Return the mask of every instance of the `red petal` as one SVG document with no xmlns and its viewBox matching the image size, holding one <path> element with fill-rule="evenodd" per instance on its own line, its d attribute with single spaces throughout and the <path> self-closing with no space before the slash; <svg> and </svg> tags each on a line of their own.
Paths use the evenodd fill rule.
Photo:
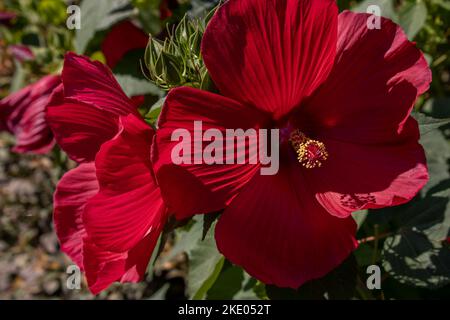
<svg viewBox="0 0 450 320">
<path fill-rule="evenodd" d="M 64 90 L 62 85 L 54 91 L 51 100 L 47 107 L 46 116 L 47 121 L 53 132 L 58 143 L 65 152 L 67 152 L 70 158 L 78 162 L 93 161 L 101 145 L 115 136 L 118 130 L 118 116 L 100 109 L 91 105 L 82 103 L 68 99 L 64 99 Z"/>
<path fill-rule="evenodd" d="M 241 128 L 245 129 L 261 127 L 268 117 L 255 109 L 244 105 L 222 96 L 192 88 L 183 87 L 171 90 L 167 98 L 159 122 L 159 129 L 153 151 L 153 158 L 154 168 L 165 202 L 172 212 L 176 213 L 179 220 L 197 213 L 205 213 L 219 210 L 225 207 L 230 201 L 251 178 L 259 167 L 259 165 L 229 164 L 220 165 L 194 164 L 174 164 L 171 157 L 172 150 L 179 142 L 170 140 L 174 131 L 180 129 L 186 129 L 190 134 L 194 143 L 196 136 L 194 129 L 194 121 L 202 121 L 203 133 L 208 129 L 214 128 L 220 130 L 225 138 L 225 129 Z M 192 159 L 195 155 L 191 148 L 191 143 L 187 142 L 187 146 L 191 151 Z M 220 148 L 221 152 L 226 156 L 226 148 Z M 226 140 L 218 140 L 223 144 Z"/>
<path fill-rule="evenodd" d="M 309 95 L 326 79 L 334 62 L 337 36 L 337 19 L 338 11 L 335 2 L 330 0 L 316 0 L 312 1 L 298 0 L 230 0 L 221 7 L 209 23 L 203 38 L 202 51 L 205 63 L 212 78 L 222 94 L 238 101 L 248 103 L 263 110 L 271 112 L 277 120 L 290 111 Z"/>
<path fill-rule="evenodd" d="M 95 173 L 95 167 L 93 163 L 80 164 L 81 165 L 65 174 L 58 184 L 54 197 L 54 221 L 55 227 L 61 246 L 61 250 L 67 254 L 82 270 L 83 268 L 83 260 L 82 256 L 83 240 L 86 234 L 82 218 L 83 211 L 88 200 L 98 192 L 98 185 Z"/>
<path fill-rule="evenodd" d="M 267 284 L 274 284 L 280 287 L 296 288 L 307 281 L 324 276 L 343 261 L 358 244 L 354 238 L 356 227 L 352 218 L 342 219 L 331 216 L 317 203 L 302 174 L 302 170 L 296 161 L 294 156 L 290 156 L 281 166 L 277 175 L 270 176 L 256 175 L 245 188 L 232 202 L 219 219 L 216 229 L 216 237 L 218 248 L 231 262 L 241 266 L 251 275 Z"/>
<path fill-rule="evenodd" d="M 106 59 L 107 64 L 112 70 L 116 65 L 122 59 L 125 54 L 134 49 L 142 49 L 146 48 L 149 38 L 147 34 L 136 26 L 130 21 L 124 21 L 114 26 L 104 39 L 101 47 Z"/>
<path fill-rule="evenodd" d="M 92 61 L 88 58 L 84 56 L 80 56 L 73 53 L 68 53 L 65 57 L 64 66 L 62 76 L 64 87 L 65 98 L 72 99 L 82 103 L 93 105 L 101 109 L 120 115 L 125 115 L 129 113 L 137 113 L 136 108 L 125 94 L 109 69 L 98 61 Z"/>
<path fill-rule="evenodd" d="M 97 246 L 113 252 L 123 252 L 131 249 L 151 231 L 165 220 L 166 210 L 158 188 L 153 178 L 150 160 L 150 149 L 154 133 L 152 129 L 140 119 L 132 115 L 121 118 L 122 128 L 116 137 L 102 146 L 96 158 L 97 176 L 101 187 L 99 193 L 89 201 L 84 214 L 84 219 L 88 235 Z"/>
<path fill-rule="evenodd" d="M 137 108 L 144 104 L 145 100 L 145 96 L 143 95 L 137 95 L 139 96 L 135 96 L 131 97 L 132 104 Z"/>
<path fill-rule="evenodd" d="M 19 125 L 15 126 L 14 133 L 16 139 L 16 143 L 13 149 L 14 152 L 25 153 L 30 152 L 40 154 L 48 153 L 54 147 L 54 142 L 53 135 L 48 125 L 45 120 L 45 107 L 50 97 L 44 95 L 32 101 L 23 113 Z"/>
<path fill-rule="evenodd" d="M 142 281 L 151 256 L 158 239 L 162 227 L 155 229 L 143 239 L 133 248 L 129 252 L 115 253 L 103 250 L 96 246 L 89 238 L 85 239 L 85 244 L 83 250 L 86 276 L 89 288 L 93 294 L 97 294 L 108 287 L 114 282 L 118 281 L 125 282 L 135 282 Z"/>
<path fill-rule="evenodd" d="M 45 153 L 51 150 L 54 144 L 52 134 L 48 126 L 45 121 L 45 107 L 49 100 L 52 91 L 60 82 L 60 76 L 51 75 L 42 78 L 37 82 L 26 87 L 21 90 L 10 95 L 0 101 L 0 129 L 9 131 L 16 137 L 16 144 L 13 150 L 17 152 L 22 152 Z"/>
<path fill-rule="evenodd" d="M 425 154 L 422 147 L 416 142 L 401 145 L 371 146 L 359 145 L 329 140 L 323 140 L 330 156 L 328 160 L 324 162 L 323 167 L 305 170 L 306 179 L 311 188 L 315 191 L 317 199 L 331 214 L 342 217 L 349 216 L 351 212 L 369 208 L 378 208 L 402 204 L 410 201 L 428 181 L 428 177 Z"/>
<path fill-rule="evenodd" d="M 328 79 L 300 111 L 299 120 L 308 119 L 298 125 L 332 139 L 364 144 L 389 143 L 407 139 L 417 140 L 419 133 L 417 124 L 408 118 L 417 97 L 428 89 L 431 78 L 431 72 L 423 55 L 407 38 L 401 28 L 389 20 L 383 18 L 380 30 L 367 28 L 368 15 L 346 12 L 339 14 L 339 39 L 335 65 Z"/>
<path fill-rule="evenodd" d="M 8 47 L 11 53 L 14 58 L 21 62 L 31 60 L 35 58 L 34 54 L 31 49 L 28 46 L 24 45 L 19 44 L 15 45 L 11 45 Z"/>
<path fill-rule="evenodd" d="M 159 9 L 160 13 L 160 20 L 163 21 L 171 17 L 173 14 L 172 10 L 169 8 L 172 7 L 178 6 L 178 4 L 176 0 L 162 0 L 160 3 Z"/>
</svg>

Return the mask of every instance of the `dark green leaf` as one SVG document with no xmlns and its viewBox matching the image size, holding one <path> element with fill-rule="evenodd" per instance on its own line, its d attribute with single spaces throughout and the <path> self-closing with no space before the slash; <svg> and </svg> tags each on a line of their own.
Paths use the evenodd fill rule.
<svg viewBox="0 0 450 320">
<path fill-rule="evenodd" d="M 208 292 L 207 298 L 213 300 L 221 300 L 225 299 L 234 300 L 254 300 L 259 299 L 255 292 L 255 288 L 257 284 L 256 280 L 248 275 L 241 267 L 231 265 L 229 262 L 226 262 L 219 276 L 214 284 Z"/>
<path fill-rule="evenodd" d="M 75 46 L 77 53 L 82 54 L 84 53 L 90 41 L 98 30 L 106 29 L 124 17 L 122 12 L 116 10 L 129 4 L 129 0 L 83 0 L 80 7 L 81 11 L 81 28 L 76 31 L 75 40 Z M 126 15 L 130 15 L 131 13 L 127 11 Z M 113 17 L 109 17 L 111 12 Z"/>
<path fill-rule="evenodd" d="M 82 54 L 84 53 L 86 49 L 88 44 L 95 34 L 100 22 L 105 18 L 110 10 L 111 2 L 108 0 L 98 0 L 94 1 L 88 0 L 84 0 L 81 4 L 81 28 L 76 32 L 75 41 L 75 46 L 77 53 Z"/>
<path fill-rule="evenodd" d="M 391 274 L 394 278 L 403 283 L 419 287 L 424 287 L 432 289 L 438 288 L 450 283 L 450 249 L 441 242 L 435 241 L 430 241 L 426 234 L 416 229 L 407 229 L 400 233 L 385 240 L 383 251 L 383 266 L 385 270 Z"/>
<path fill-rule="evenodd" d="M 450 123 L 450 119 L 437 119 L 418 112 L 413 112 L 412 115 L 417 121 L 419 124 L 420 132 L 422 136 L 427 134 L 430 132 Z"/>
<path fill-rule="evenodd" d="M 422 192 L 422 196 L 396 210 L 389 210 L 394 213 L 392 222 L 399 227 L 399 231 L 385 240 L 382 254 L 384 267 L 397 281 L 410 285 L 435 289 L 450 283 L 450 273 L 449 269 L 450 253 L 449 248 L 443 245 L 443 241 L 450 235 L 450 205 L 449 201 L 450 191 L 450 176 L 448 170 L 448 159 L 450 155 L 450 146 L 439 130 L 434 130 L 420 139 L 426 151 L 430 178 L 429 182 Z"/>
<path fill-rule="evenodd" d="M 425 24 L 427 15 L 427 7 L 423 1 L 414 1 L 410 2 L 404 2 L 403 6 L 399 9 L 399 23 L 407 35 L 409 39 L 413 39 L 416 35 L 422 28 Z"/>
<path fill-rule="evenodd" d="M 222 268 L 224 261 L 224 257 L 217 251 L 214 235 L 214 228 L 215 224 L 214 222 L 202 241 L 202 236 L 204 228 L 204 216 L 195 216 L 192 222 L 192 226 L 187 230 L 179 231 L 180 235 L 175 246 L 172 251 L 176 253 L 181 252 L 186 252 L 189 260 L 189 269 L 187 279 L 187 292 L 190 299 L 203 299 L 218 277 Z"/>
<path fill-rule="evenodd" d="M 116 79 L 124 91 L 129 97 L 134 96 L 141 95 L 150 94 L 158 96 L 161 96 L 162 92 L 152 83 L 145 79 L 141 79 L 135 78 L 129 75 L 116 75 Z"/>
<path fill-rule="evenodd" d="M 355 295 L 357 279 L 357 266 L 355 257 L 351 254 L 341 265 L 322 278 L 310 281 L 304 284 L 297 290 L 276 287 L 271 285 L 266 286 L 267 295 L 270 299 L 279 300 L 318 299 L 352 299 Z"/>
</svg>

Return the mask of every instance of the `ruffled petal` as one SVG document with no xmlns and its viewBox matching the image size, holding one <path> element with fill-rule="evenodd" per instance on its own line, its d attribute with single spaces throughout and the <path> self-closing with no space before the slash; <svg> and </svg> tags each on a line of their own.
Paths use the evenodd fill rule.
<svg viewBox="0 0 450 320">
<path fill-rule="evenodd" d="M 129 161 L 124 166 L 122 162 L 113 167 L 107 167 L 112 163 L 102 160 L 98 160 L 97 173 L 94 163 L 85 163 L 68 173 L 61 179 L 55 194 L 55 206 L 54 217 L 56 230 L 61 243 L 62 250 L 70 256 L 85 272 L 89 287 L 92 293 L 97 294 L 117 281 L 126 282 L 137 282 L 142 280 L 154 248 L 166 220 L 166 212 L 156 188 L 146 186 L 154 186 L 150 171 L 146 170 L 147 176 L 140 171 L 140 166 L 134 160 L 139 161 L 139 156 L 133 156 L 129 148 L 140 154 L 145 154 L 148 160 L 150 146 L 137 145 L 144 140 L 148 145 L 151 141 L 152 135 L 133 135 L 133 131 L 140 132 L 150 130 L 143 122 L 136 123 L 134 119 L 125 118 L 122 123 L 127 130 L 123 129 L 119 135 L 111 141 L 105 144 L 99 154 L 99 159 L 108 155 L 112 157 L 126 154 Z M 111 251 L 102 247 L 103 243 L 108 236 L 104 237 L 90 236 L 85 230 L 94 227 L 93 221 L 98 222 L 103 219 L 103 223 L 106 231 L 123 240 L 119 234 L 113 234 L 118 229 L 108 229 L 120 226 L 123 222 L 132 228 L 128 230 L 131 239 L 136 235 L 141 237 L 134 243 L 123 250 Z M 140 200 L 133 208 L 136 220 L 130 225 L 127 202 L 133 203 L 133 196 L 142 196 L 144 201 Z M 149 218 L 152 222 L 144 234 L 139 232 L 140 224 L 146 224 Z M 115 170 L 128 166 L 125 173 L 116 175 L 120 181 L 115 181 Z M 132 142 L 126 141 L 127 145 L 121 145 L 123 137 L 131 133 Z M 135 184 L 143 184 L 142 189 L 150 194 L 135 192 L 140 188 Z M 118 186 L 121 182 L 124 186 L 124 191 L 121 198 Z M 148 161 L 143 165 L 147 170 L 149 165 Z M 107 170 L 113 170 L 110 177 Z M 100 189 L 97 179 L 97 175 L 100 180 Z M 126 246 L 120 241 L 120 247 Z M 109 201 L 113 202 L 112 206 Z"/>
<path fill-rule="evenodd" d="M 30 152 L 37 153 L 45 153 L 51 150 L 54 144 L 52 133 L 45 121 L 45 108 L 50 98 L 50 95 L 54 88 L 60 84 L 60 76 L 49 75 L 30 85 L 8 96 L 0 101 L 0 130 L 7 130 L 15 136 L 16 140 L 16 144 L 13 150 L 22 153 Z"/>
<path fill-rule="evenodd" d="M 77 162 L 93 161 L 102 144 L 115 136 L 118 130 L 118 116 L 91 105 L 64 98 L 64 89 L 62 85 L 54 91 L 46 111 L 46 120 L 53 132 L 58 145 L 68 154 L 70 158 Z"/>
<path fill-rule="evenodd" d="M 285 287 L 297 288 L 307 281 L 324 276 L 343 261 L 357 245 L 355 238 L 356 227 L 352 217 L 341 219 L 328 214 L 315 199 L 294 156 L 285 151 L 286 156 L 277 175 L 270 176 L 256 175 L 232 202 L 219 219 L 216 229 L 216 238 L 219 251 L 233 263 L 243 267 L 249 274 L 265 283 Z"/>
<path fill-rule="evenodd" d="M 130 282 L 135 283 L 143 280 L 148 264 L 163 226 L 159 228 L 156 228 L 129 251 L 120 253 L 105 251 L 97 246 L 88 238 L 85 239 L 83 250 L 84 255 L 85 271 L 88 284 L 90 290 L 93 294 L 97 294 L 107 288 L 113 283 L 117 281 L 124 282 Z"/>
<path fill-rule="evenodd" d="M 171 212 L 175 212 L 179 219 L 185 218 L 197 213 L 206 213 L 223 209 L 254 174 L 259 168 L 258 164 L 236 164 L 237 155 L 245 156 L 246 160 L 250 158 L 248 140 L 238 146 L 242 147 L 245 143 L 245 152 L 235 152 L 233 157 L 229 157 L 234 164 L 206 164 L 202 156 L 203 149 L 210 142 L 202 142 L 202 136 L 208 129 L 215 129 L 222 135 L 213 139 L 217 143 L 216 155 L 226 163 L 225 159 L 230 147 L 227 148 L 226 129 L 241 129 L 245 130 L 264 126 L 268 116 L 254 108 L 248 107 L 225 97 L 211 93 L 192 88 L 183 87 L 172 90 L 167 97 L 159 121 L 159 127 L 156 137 L 156 142 L 153 147 L 153 161 L 155 173 L 165 201 Z M 175 163 L 172 154 L 180 144 L 185 151 L 180 152 L 190 163 Z M 172 140 L 172 136 L 182 130 L 189 135 L 188 139 L 177 137 Z M 195 127 L 194 121 L 200 121 L 202 128 Z M 200 146 L 200 152 L 196 152 L 192 145 Z"/>
<path fill-rule="evenodd" d="M 247 103 L 271 113 L 278 119 L 285 115 L 309 95 L 326 79 L 333 65 L 336 48 L 338 11 L 335 1 L 327 0 L 308 1 L 304 0 L 228 0 L 216 13 L 209 23 L 202 41 L 202 53 L 209 73 L 222 94 L 243 103 Z"/>
<path fill-rule="evenodd" d="M 9 45 L 8 49 L 13 57 L 19 61 L 22 62 L 30 60 L 34 60 L 35 56 L 30 47 L 29 47 L 25 45 L 18 44 L 14 45 Z"/>
<path fill-rule="evenodd" d="M 91 61 L 89 58 L 71 53 L 65 54 L 64 66 L 62 76 L 64 87 L 65 98 L 75 100 L 82 103 L 94 105 L 98 108 L 108 111 L 117 115 L 126 115 L 129 113 L 137 113 L 136 108 L 125 94 L 109 69 L 98 61 Z"/>
<path fill-rule="evenodd" d="M 166 214 L 166 209 L 162 200 L 160 192 L 153 178 L 150 160 L 150 150 L 154 132 L 151 128 L 140 119 L 132 115 L 121 118 L 121 128 L 117 136 L 103 145 L 98 153 L 95 161 L 100 188 L 99 193 L 90 200 L 85 210 L 83 219 L 85 223 L 88 235 L 97 246 L 113 252 L 123 252 L 131 249 L 156 227 L 164 222 Z"/>
<path fill-rule="evenodd" d="M 348 217 L 352 212 L 364 209 L 373 209 L 403 204 L 411 200 L 428 181 L 428 175 L 425 154 L 421 145 L 416 142 L 409 143 L 401 145 L 371 146 L 351 144 L 343 142 L 328 140 L 323 140 L 329 153 L 329 159 L 323 163 L 322 167 L 305 170 L 305 176 L 311 189 L 315 192 L 317 200 L 332 214 L 341 217 Z"/>
<path fill-rule="evenodd" d="M 395 143 L 406 140 L 417 141 L 419 134 L 417 123 L 409 117 L 412 108 L 418 96 L 427 90 L 431 81 L 431 72 L 423 55 L 414 43 L 409 42 L 401 28 L 388 19 L 382 19 L 381 29 L 369 30 L 366 25 L 370 15 L 344 12 L 339 15 L 339 35 L 335 66 L 327 80 L 300 109 L 297 119 L 301 128 L 333 139 L 355 143 L 370 144 Z"/>
<path fill-rule="evenodd" d="M 16 139 L 16 142 L 13 148 L 13 152 L 26 153 L 30 152 L 38 154 L 44 154 L 50 152 L 54 145 L 53 135 L 45 119 L 45 107 L 49 100 L 49 95 L 44 95 L 33 100 L 23 113 L 19 124 L 15 127 L 13 132 Z"/>
<path fill-rule="evenodd" d="M 82 219 L 82 215 L 87 201 L 95 195 L 98 191 L 98 185 L 96 177 L 94 163 L 81 164 L 81 165 L 65 174 L 59 182 L 54 195 L 54 223 L 57 235 L 61 246 L 61 250 L 67 254 L 81 269 L 84 269 L 82 253 L 83 245 L 83 239 L 86 235 L 86 233 Z"/>
</svg>

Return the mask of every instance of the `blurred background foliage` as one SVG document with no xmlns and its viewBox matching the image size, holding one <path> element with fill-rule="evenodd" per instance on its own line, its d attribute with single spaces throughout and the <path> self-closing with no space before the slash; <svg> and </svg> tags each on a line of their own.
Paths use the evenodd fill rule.
<svg viewBox="0 0 450 320">
<path fill-rule="evenodd" d="M 421 125 L 422 143 L 426 149 L 431 181 L 411 203 L 395 208 L 358 212 L 353 215 L 359 224 L 358 235 L 360 246 L 342 265 L 321 279 L 309 282 L 297 290 L 283 289 L 265 285 L 252 278 L 240 268 L 232 265 L 217 252 L 213 235 L 217 213 L 180 222 L 171 221 L 160 240 L 160 250 L 154 254 L 146 280 L 139 284 L 115 285 L 95 298 L 88 292 L 84 283 L 81 290 L 69 290 L 66 286 L 66 269 L 71 263 L 59 250 L 51 222 L 51 201 L 55 184 L 64 172 L 75 165 L 57 148 L 47 156 L 17 155 L 9 151 L 15 139 L 6 133 L 0 136 L 0 298 L 147 299 L 427 299 L 450 297 L 450 144 L 450 6 L 449 0 L 337 0 L 340 10 L 366 12 L 368 5 L 379 5 L 382 14 L 401 25 L 410 39 L 424 52 L 434 74 L 430 90 L 418 100 L 415 115 Z M 146 52 L 143 48 L 127 52 L 112 69 L 128 96 L 145 95 L 142 113 L 150 124 L 155 125 L 167 89 L 182 85 L 188 85 L 215 90 L 201 59 L 199 45 L 210 11 L 219 2 L 212 0 L 92 0 L 76 1 L 50 0 L 0 0 L 0 99 L 47 74 L 60 72 L 65 51 L 75 51 L 105 63 L 102 43 L 113 27 L 124 20 L 132 21 L 152 37 Z M 382 266 L 382 290 L 368 290 L 366 267 L 373 264 Z M 66 26 L 68 4 L 81 5 L 82 25 L 81 30 L 69 30 Z"/>
</svg>

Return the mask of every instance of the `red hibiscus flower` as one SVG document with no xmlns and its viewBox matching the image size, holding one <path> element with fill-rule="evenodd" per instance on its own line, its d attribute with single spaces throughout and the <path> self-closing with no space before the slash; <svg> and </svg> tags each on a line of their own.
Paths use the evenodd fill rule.
<svg viewBox="0 0 450 320">
<path fill-rule="evenodd" d="M 421 52 L 409 41 L 400 27 L 384 18 L 380 29 L 369 30 L 367 26 L 368 15 L 345 12 L 339 14 L 335 2 L 330 0 L 229 0 L 216 13 L 207 27 L 202 44 L 202 53 L 207 68 L 221 95 L 185 87 L 174 89 L 169 94 L 162 112 L 153 153 L 154 170 L 167 206 L 180 218 L 224 209 L 217 225 L 215 234 L 218 248 L 230 261 L 245 268 L 250 274 L 266 283 L 295 288 L 309 280 L 323 276 L 343 261 L 356 246 L 355 224 L 349 213 L 357 210 L 397 205 L 412 199 L 428 180 L 425 154 L 418 142 L 419 135 L 418 124 L 409 116 L 417 97 L 428 89 L 432 75 Z M 260 175 L 258 164 L 174 165 L 170 154 L 178 142 L 171 141 L 171 135 L 178 128 L 188 129 L 195 138 L 193 121 L 203 121 L 203 130 L 214 128 L 224 132 L 228 128 L 280 128 L 280 168 L 276 175 Z"/>
<path fill-rule="evenodd" d="M 16 139 L 16 143 L 13 151 L 23 153 L 29 152 L 38 153 L 45 153 L 51 150 L 54 144 L 52 134 L 45 121 L 45 107 L 49 100 L 52 92 L 60 83 L 60 77 L 55 75 L 49 75 L 30 85 L 0 100 L 0 130 L 4 130 L 8 131 L 14 135 Z"/>
<path fill-rule="evenodd" d="M 123 92 L 110 71 L 99 62 L 92 62 L 87 58 L 70 53 L 66 55 L 62 76 L 62 85 L 56 89 L 47 108 L 46 117 L 58 143 L 79 166 L 64 175 L 57 187 L 54 197 L 54 221 L 56 230 L 62 249 L 85 272 L 90 290 L 95 294 L 106 288 L 114 281 L 135 282 L 142 280 L 152 253 L 166 218 L 166 210 L 153 177 L 150 161 L 150 150 L 154 132 L 140 117 L 135 106 Z"/>
</svg>

